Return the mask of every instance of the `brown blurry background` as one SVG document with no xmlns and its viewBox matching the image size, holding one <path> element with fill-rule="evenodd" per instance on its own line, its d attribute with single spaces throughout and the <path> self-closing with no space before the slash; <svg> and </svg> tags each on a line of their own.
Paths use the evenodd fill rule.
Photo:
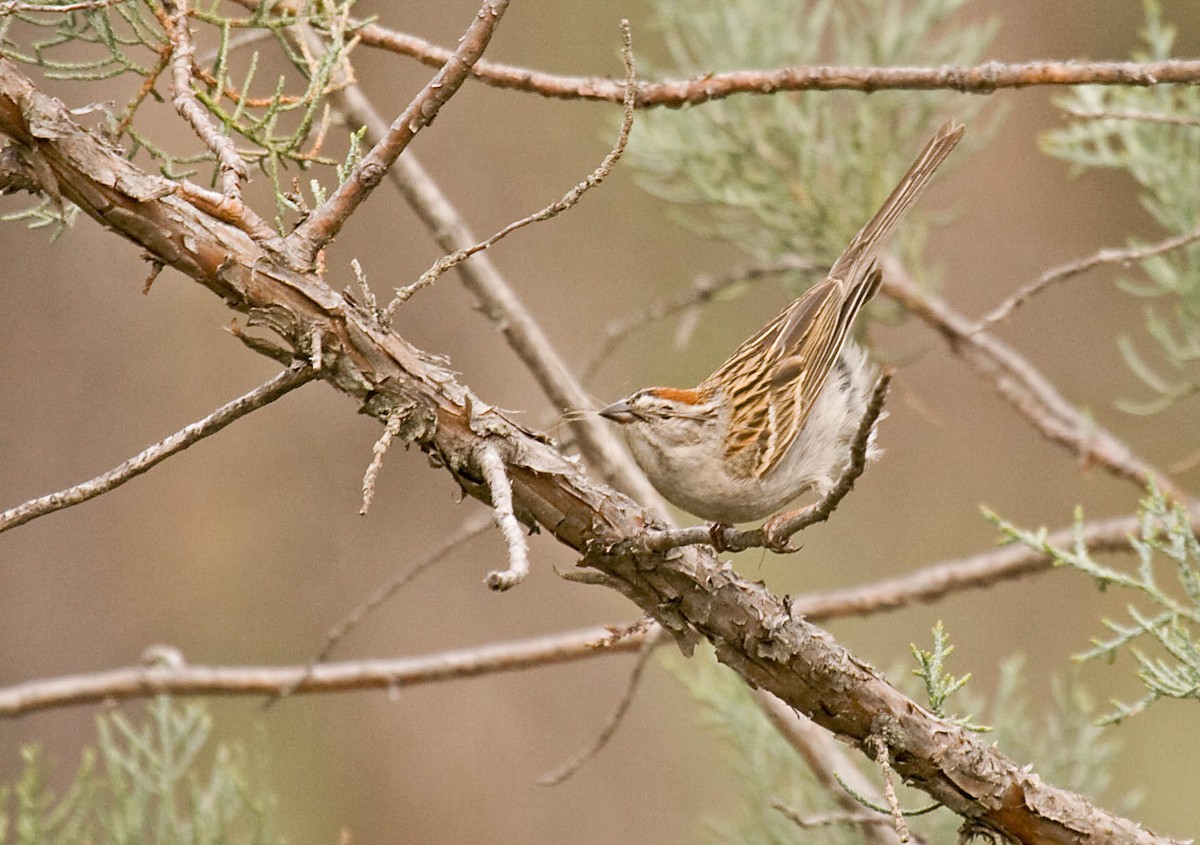
<svg viewBox="0 0 1200 845">
<path fill-rule="evenodd" d="M 308 659 L 325 631 L 376 586 L 480 509 L 417 452 L 388 454 L 370 517 L 358 517 L 359 485 L 380 427 L 333 390 L 314 383 L 111 494 L 0 536 L 0 685 L 128 665 L 151 643 L 170 643 L 196 664 L 296 663 Z M 357 842 L 690 842 L 703 815 L 734 803 L 718 739 L 695 725 L 696 708 L 675 682 L 655 665 L 613 744 L 564 786 L 545 790 L 534 782 L 593 738 L 624 688 L 632 658 L 618 657 L 402 691 L 294 698 L 264 713 L 255 700 L 211 701 L 222 738 L 239 739 L 269 761 L 267 779 L 280 798 L 281 827 L 297 843 L 331 843 L 345 827 Z M 145 267 L 136 249 L 83 218 L 57 245 L 15 223 L 0 228 L 5 297 L 0 322 L 0 508 L 89 478 L 266 379 L 277 370 L 222 331 L 232 316 L 211 293 L 167 270 L 144 298 Z M 782 594 L 859 584 L 990 547 L 996 534 L 978 515 L 981 502 L 1024 525 L 1065 525 L 1078 502 L 1092 518 L 1131 512 L 1138 490 L 1082 468 L 1035 433 L 920 325 L 873 331 L 879 357 L 913 361 L 899 371 L 881 438 L 888 451 L 828 524 L 807 531 L 799 556 L 743 554 L 736 567 Z M 1038 153 L 1037 135 L 1060 124 L 1049 91 L 997 93 L 1009 112 L 997 135 L 931 190 L 924 207 L 956 209 L 956 222 L 932 234 L 926 254 L 942 271 L 947 299 L 976 316 L 1046 268 L 1154 230 L 1124 176 L 1103 173 L 1071 181 L 1064 165 Z M 492 255 L 571 364 L 584 363 L 607 321 L 742 260 L 733 249 L 689 236 L 621 170 L 573 211 L 509 238 Z M 589 172 L 611 143 L 613 106 L 554 101 L 468 84 L 412 147 L 481 236 L 546 204 Z M 399 656 L 635 618 L 635 608 L 613 592 L 567 584 L 553 574 L 575 559 L 548 537 L 532 538 L 533 575 L 518 589 L 496 596 L 480 582 L 504 557 L 499 535 L 489 532 L 421 578 L 344 642 L 337 657 Z M 896 665 L 940 618 L 957 646 L 951 670 L 973 672 L 976 693 L 993 690 L 998 663 L 1015 652 L 1028 655 L 1027 684 L 1036 703 L 1049 698 L 1047 678 L 1102 632 L 1098 619 L 1122 613 L 1125 597 L 1099 594 L 1077 574 L 1060 572 L 899 612 L 829 626 L 842 643 L 877 666 Z M 1116 291 L 1107 270 L 1054 289 L 998 329 L 1062 389 L 1153 463 L 1167 467 L 1195 448 L 1194 404 L 1148 419 L 1118 413 L 1112 400 L 1145 395 L 1116 352 L 1114 335 L 1141 331 L 1141 305 Z M 487 57 L 560 73 L 618 75 L 617 21 L 630 17 L 638 49 L 654 56 L 653 3 L 530 0 L 512 4 Z M 481 397 L 541 424 L 549 409 L 532 380 L 451 274 L 403 307 L 396 328 L 417 346 L 447 355 Z M 995 0 L 970 4 L 968 14 L 1002 21 L 991 58 L 1126 58 L 1136 44 L 1143 11 L 1135 2 Z M 1167 702 L 1116 730 L 1126 746 L 1115 779 L 1147 794 L 1136 816 L 1164 834 L 1196 835 L 1198 733 L 1183 729 L 1195 706 Z M 686 383 L 705 374 L 784 302 L 779 288 L 765 284 L 718 314 L 706 311 L 691 348 L 673 348 L 673 323 L 638 335 L 605 365 L 592 389 L 606 400 L 649 382 Z M 377 291 L 413 280 L 439 253 L 400 199 L 384 188 L 351 221 L 329 254 L 330 268 L 347 278 L 348 259 L 359 257 Z M 0 723 L 0 778 L 13 778 L 21 745 L 35 740 L 68 772 L 92 734 L 95 709 L 83 708 Z M 356 12 L 451 47 L 478 5 L 474 0 L 420 3 L 360 3 Z M 359 77 L 383 113 L 394 114 L 432 73 L 412 60 L 358 50 Z M 1137 696 L 1133 667 L 1123 660 L 1116 667 L 1088 666 L 1083 676 L 1098 698 Z M 1198 53 L 1200 8 L 1190 0 L 1164 2 L 1165 18 L 1180 27 L 1179 56 Z M 105 98 L 83 85 L 57 89 L 73 106 Z M 5 198 L 0 212 L 22 208 L 28 198 Z"/>
</svg>

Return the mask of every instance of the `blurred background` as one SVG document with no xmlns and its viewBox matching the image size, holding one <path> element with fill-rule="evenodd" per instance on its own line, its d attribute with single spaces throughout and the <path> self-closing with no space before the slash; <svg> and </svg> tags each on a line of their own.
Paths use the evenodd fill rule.
<svg viewBox="0 0 1200 845">
<path fill-rule="evenodd" d="M 296 664 L 310 657 L 329 626 L 481 508 L 415 451 L 388 454 L 369 518 L 358 516 L 361 478 L 380 428 L 335 391 L 313 383 L 112 493 L 0 535 L 0 685 L 130 665 L 150 643 L 172 644 L 193 664 Z M 706 816 L 735 803 L 719 738 L 697 726 L 697 709 L 679 683 L 652 662 L 627 720 L 609 747 L 566 784 L 549 790 L 535 781 L 593 739 L 622 692 L 633 658 L 624 656 L 383 693 L 294 697 L 264 713 L 257 700 L 212 700 L 220 737 L 247 743 L 279 798 L 281 827 L 294 843 L 367 842 L 692 842 Z M 268 378 L 278 369 L 223 331 L 233 315 L 206 290 L 167 270 L 143 297 L 147 268 L 135 249 L 84 218 L 56 244 L 14 222 L 0 228 L 6 299 L 0 318 L 0 508 L 91 478 Z M 1093 518 L 1133 512 L 1140 491 L 1084 467 L 1036 433 L 918 324 L 872 329 L 877 358 L 901 361 L 881 439 L 887 451 L 829 522 L 806 531 L 801 555 L 740 554 L 735 567 L 787 595 L 857 585 L 992 547 L 997 533 L 978 514 L 982 503 L 1022 525 L 1066 526 L 1077 503 Z M 941 272 L 945 297 L 967 315 L 980 315 L 1043 270 L 1135 236 L 1160 237 L 1123 174 L 1069 178 L 1067 165 L 1039 154 L 1038 135 L 1062 124 L 1046 88 L 994 94 L 1008 109 L 994 136 L 936 182 L 923 207 L 954 211 L 952 223 L 931 233 L 925 256 Z M 621 169 L 569 213 L 510 237 L 491 254 L 571 365 L 583 367 L 610 321 L 745 260 L 734 248 L 688 235 Z M 481 236 L 556 199 L 593 169 L 612 141 L 614 105 L 556 101 L 469 83 L 411 147 Z M 546 535 L 532 538 L 533 574 L 519 589 L 497 596 L 481 580 L 504 559 L 501 537 L 488 531 L 419 579 L 342 643 L 336 659 L 411 655 L 636 618 L 636 609 L 614 592 L 566 583 L 553 574 L 575 558 Z M 1006 657 L 1023 653 L 1034 706 L 1049 699 L 1049 675 L 1063 672 L 1127 598 L 1098 593 L 1077 574 L 1062 571 L 941 602 L 828 626 L 841 643 L 875 666 L 897 666 L 941 619 L 957 647 L 950 670 L 973 673 L 972 689 L 987 696 Z M 1051 290 L 997 329 L 1063 391 L 1155 465 L 1171 467 L 1195 449 L 1192 405 L 1144 418 L 1114 410 L 1114 400 L 1143 396 L 1113 338 L 1142 330 L 1141 305 L 1114 288 L 1115 271 L 1103 269 Z M 512 5 L 486 57 L 567 75 L 620 75 L 617 21 L 630 18 L 638 52 L 663 61 L 651 1 L 528 0 Z M 540 427 L 553 416 L 532 379 L 451 274 L 403 306 L 395 326 L 416 346 L 445 355 L 478 395 Z M 981 1 L 968 4 L 964 18 L 1000 20 L 989 59 L 1126 59 L 1139 44 L 1140 3 Z M 695 383 L 787 300 L 770 282 L 703 317 L 689 347 L 675 348 L 673 322 L 639 333 L 602 367 L 590 389 L 604 402 L 649 383 Z M 1198 733 L 1177 728 L 1195 707 L 1166 702 L 1115 730 L 1124 744 L 1116 781 L 1146 794 L 1134 816 L 1162 834 L 1194 836 Z M 357 256 L 377 291 L 413 281 L 440 253 L 398 196 L 381 189 L 342 232 L 327 259 L 341 275 Z M 35 741 L 68 774 L 91 736 L 97 708 L 79 708 L 0 723 L 0 778 L 20 771 L 20 746 Z M 452 47 L 478 5 L 475 1 L 362 3 L 356 14 Z M 433 73 L 410 59 L 359 49 L 358 76 L 382 113 L 395 114 Z M 1132 665 L 1084 667 L 1084 680 L 1099 700 L 1139 695 Z M 1200 51 L 1200 7 L 1189 0 L 1164 1 L 1164 19 L 1180 28 L 1178 56 Z M 103 98 L 81 84 L 54 88 L 72 107 Z M 7 197 L 0 212 L 23 208 L 29 198 Z M 1195 486 L 1194 469 L 1176 477 Z"/>
</svg>

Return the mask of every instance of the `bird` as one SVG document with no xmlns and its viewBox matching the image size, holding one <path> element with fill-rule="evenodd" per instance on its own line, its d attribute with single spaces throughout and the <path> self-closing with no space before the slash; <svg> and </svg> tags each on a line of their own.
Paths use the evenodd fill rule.
<svg viewBox="0 0 1200 845">
<path fill-rule="evenodd" d="M 772 515 L 809 490 L 824 496 L 836 483 L 849 460 L 851 445 L 871 395 L 875 372 L 863 350 L 850 337 L 855 318 L 878 289 L 882 276 L 877 252 L 963 136 L 964 126 L 950 121 L 935 134 L 876 213 L 853 238 L 824 278 L 788 305 L 761 330 L 741 344 L 724 363 L 694 388 L 645 387 L 601 409 L 598 414 L 621 427 L 634 459 L 660 494 L 678 508 L 721 526 L 757 521 Z M 879 456 L 872 430 L 868 458 Z"/>
</svg>

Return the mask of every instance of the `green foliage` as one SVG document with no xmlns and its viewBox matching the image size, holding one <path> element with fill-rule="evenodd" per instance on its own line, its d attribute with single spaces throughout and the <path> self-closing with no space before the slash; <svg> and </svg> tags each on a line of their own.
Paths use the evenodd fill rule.
<svg viewBox="0 0 1200 845">
<path fill-rule="evenodd" d="M 283 197 L 283 171 L 291 165 L 305 170 L 315 164 L 335 168 L 340 163 L 322 152 L 330 121 L 326 95 L 350 74 L 348 56 L 356 42 L 349 28 L 351 1 L 305 3 L 298 14 L 272 12 L 265 2 L 243 19 L 218 13 L 220 1 L 196 2 L 189 18 L 197 55 L 191 87 L 195 99 L 226 135 L 247 142 L 238 154 L 264 171 L 274 187 L 280 214 L 290 208 Z M 68 12 L 16 12 L 0 17 L 0 55 L 40 68 L 47 77 L 90 82 L 128 76 L 132 81 L 122 107 L 106 106 L 106 129 L 114 141 L 128 140 L 130 157 L 147 154 L 170 179 L 192 176 L 198 167 L 207 167 L 210 183 L 215 184 L 218 169 L 211 149 L 188 152 L 169 148 L 153 136 L 163 123 L 152 116 L 140 117 L 150 102 L 171 99 L 171 43 L 163 27 L 167 18 L 158 0 L 117 0 L 106 5 Z M 280 52 L 295 72 L 258 83 L 263 54 L 250 46 L 265 42 Z M 315 53 L 293 40 L 297 23 L 321 33 L 323 48 Z M 31 43 L 30 52 L 23 52 L 15 45 Z"/>
<path fill-rule="evenodd" d="M 860 828 L 843 825 L 801 829 L 782 815 L 775 804 L 784 804 L 804 819 L 843 812 L 792 746 L 777 733 L 742 680 L 704 654 L 687 661 L 668 653 L 665 663 L 701 706 L 701 725 L 720 736 L 729 751 L 739 803 L 729 816 L 705 819 L 709 841 L 775 845 L 857 845 L 866 841 Z M 1107 731 L 1095 724 L 1096 710 L 1091 700 L 1074 679 L 1053 679 L 1050 705 L 1038 706 L 1036 719 L 1021 683 L 1021 661 L 1011 660 L 1002 667 L 997 688 L 986 707 L 963 689 L 958 693 L 975 712 L 985 712 L 993 726 L 990 739 L 1014 759 L 1029 762 L 1044 780 L 1099 800 L 1105 797 L 1118 747 Z M 962 819 L 947 810 L 909 819 L 911 832 L 929 842 L 954 842 Z M 873 763 L 857 752 L 848 751 L 848 758 L 877 784 L 880 776 Z M 927 795 L 899 787 L 901 805 L 908 808 L 927 800 Z"/>
<path fill-rule="evenodd" d="M 962 689 L 971 678 L 970 672 L 957 678 L 945 671 L 945 661 L 954 650 L 954 646 L 950 644 L 941 621 L 939 621 L 932 630 L 934 644 L 932 651 L 925 651 L 912 644 L 910 649 L 918 665 L 912 674 L 922 680 L 931 710 L 939 716 L 967 729 L 982 732 L 991 729 L 987 726 L 971 724 L 969 715 L 965 717 L 957 717 L 949 715 L 944 707 L 950 696 Z"/>
<path fill-rule="evenodd" d="M 951 92 L 884 92 L 867 97 L 851 92 L 795 93 L 766 97 L 738 96 L 679 111 L 654 110 L 639 116 L 628 156 L 643 188 L 676 204 L 677 217 L 704 235 L 732 242 L 760 261 L 792 253 L 829 265 L 889 192 L 924 141 L 948 114 L 966 121 L 982 106 Z M 805 64 L 881 65 L 974 63 L 991 39 L 993 26 L 946 23 L 965 0 L 784 0 L 768 4 L 755 0 L 664 0 L 656 5 L 672 64 L 652 71 L 661 76 L 695 76 L 711 71 L 762 69 Z M 919 227 L 906 226 L 904 236 L 909 247 L 917 247 Z"/>
<path fill-rule="evenodd" d="M 1076 538 L 1072 549 L 1059 548 L 1047 542 L 1045 530 L 1025 531 L 991 513 L 985 514 L 1007 538 L 1047 553 L 1057 565 L 1069 566 L 1091 576 L 1102 591 L 1112 586 L 1130 591 L 1149 602 L 1149 611 L 1132 604 L 1126 608 L 1132 624 L 1105 619 L 1104 623 L 1114 636 L 1104 640 L 1095 640 L 1092 648 L 1076 657 L 1080 662 L 1102 658 L 1111 662 L 1123 651 L 1128 651 L 1138 663 L 1138 676 L 1148 691 L 1144 697 L 1132 704 L 1114 702 L 1115 709 L 1104 717 L 1104 722 L 1118 722 L 1145 709 L 1148 705 L 1161 698 L 1200 700 L 1200 649 L 1196 640 L 1200 625 L 1200 542 L 1196 538 L 1187 509 L 1180 505 L 1170 505 L 1153 485 L 1139 507 L 1140 535 L 1129 540 L 1139 563 L 1131 573 L 1094 561 L 1082 536 L 1082 511 L 1076 511 Z M 1163 557 L 1174 574 L 1175 589 L 1169 590 L 1159 583 L 1157 570 Z M 1144 649 L 1145 642 L 1157 647 L 1152 654 Z"/>
<path fill-rule="evenodd" d="M 1179 85 L 1138 88 L 1130 86 L 1079 86 L 1056 102 L 1075 119 L 1068 127 L 1048 133 L 1042 143 L 1047 152 L 1074 164 L 1079 171 L 1097 168 L 1118 169 L 1127 172 L 1138 185 L 1140 203 L 1169 236 L 1186 234 L 1200 228 L 1200 193 L 1194 189 L 1200 181 L 1200 87 Z M 1131 337 L 1120 338 L 1120 347 L 1131 369 L 1156 396 L 1150 401 L 1125 404 L 1128 411 L 1155 412 L 1200 389 L 1200 241 L 1140 261 L 1141 279 L 1124 279 L 1120 286 L 1131 295 L 1152 301 L 1145 306 L 1146 331 L 1157 348 L 1157 363 L 1150 363 Z M 1145 2 L 1147 22 L 1142 32 L 1145 48 L 1133 56 L 1138 61 L 1170 60 L 1176 30 L 1163 23 L 1157 2 Z"/>
<path fill-rule="evenodd" d="M 115 712 L 97 718 L 97 751 L 88 749 L 72 782 L 59 797 L 47 785 L 47 768 L 34 747 L 23 750 L 24 770 L 16 783 L 0 787 L 0 842 L 4 845 L 51 845 L 101 841 L 110 845 L 256 845 L 282 841 L 272 831 L 272 799 L 258 797 L 248 785 L 240 750 L 219 743 L 207 767 L 200 764 L 210 740 L 212 723 L 202 704 L 175 705 L 164 696 L 149 703 L 144 721 L 137 726 Z"/>
<path fill-rule="evenodd" d="M 0 221 L 11 222 L 24 221 L 29 229 L 51 228 L 51 243 L 55 242 L 73 223 L 78 213 L 78 207 L 60 202 L 52 198 L 44 198 L 33 206 L 14 212 L 0 215 Z"/>
</svg>

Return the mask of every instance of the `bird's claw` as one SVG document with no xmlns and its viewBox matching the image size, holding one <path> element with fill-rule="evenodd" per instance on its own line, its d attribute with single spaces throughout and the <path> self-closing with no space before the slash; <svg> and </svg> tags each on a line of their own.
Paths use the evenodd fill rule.
<svg viewBox="0 0 1200 845">
<path fill-rule="evenodd" d="M 779 554 L 788 554 L 798 552 L 801 548 L 791 545 L 791 532 L 783 533 L 786 526 L 794 518 L 808 509 L 808 507 L 786 512 L 777 515 L 768 520 L 761 529 L 765 548 Z"/>
</svg>

